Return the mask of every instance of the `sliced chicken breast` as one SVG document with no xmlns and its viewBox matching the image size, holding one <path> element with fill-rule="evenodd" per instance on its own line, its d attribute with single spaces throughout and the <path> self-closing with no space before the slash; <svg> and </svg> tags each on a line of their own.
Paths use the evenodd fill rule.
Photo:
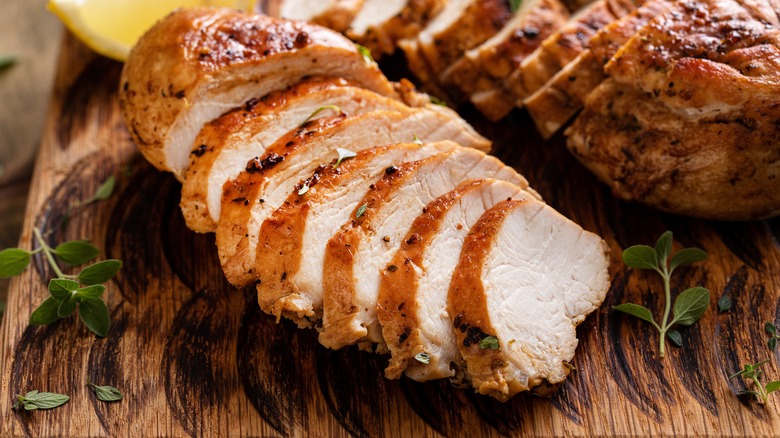
<svg viewBox="0 0 780 438">
<path fill-rule="evenodd" d="M 484 149 L 489 146 L 489 142 L 472 130 L 464 130 L 462 120 L 447 117 L 438 112 L 425 109 L 418 109 L 411 113 L 379 111 L 337 120 L 330 118 L 319 119 L 283 137 L 266 150 L 266 155 L 250 162 L 245 170 L 234 180 L 225 184 L 222 199 L 222 208 L 217 230 L 217 243 L 223 269 L 229 281 L 236 286 L 245 286 L 258 278 L 255 266 L 257 245 L 261 224 L 284 202 L 294 186 L 302 179 L 310 175 L 319 165 L 330 162 L 337 148 L 344 148 L 357 152 L 371 147 L 409 141 L 415 134 L 423 141 L 429 142 L 453 139 L 465 145 Z"/>
<path fill-rule="evenodd" d="M 537 127 L 545 138 L 551 137 L 572 117 L 580 110 L 587 96 L 607 77 L 604 71 L 604 66 L 623 44 L 654 17 L 671 7 L 672 2 L 665 0 L 650 0 L 629 14 L 601 29 L 590 41 L 586 50 L 568 64 L 543 86 L 523 102 L 535 121 Z"/>
<path fill-rule="evenodd" d="M 320 166 L 312 175 L 297 186 L 282 205 L 262 224 L 257 251 L 257 266 L 262 268 L 262 281 L 257 285 L 259 305 L 269 314 L 288 317 L 304 327 L 320 323 L 322 315 L 323 269 L 327 238 L 336 234 L 370 189 L 371 185 L 390 167 L 425 158 L 460 147 L 451 142 L 425 144 L 409 143 L 371 148 L 360 152 L 353 158 L 342 160 L 337 166 L 335 153 L 333 163 Z"/>
<path fill-rule="evenodd" d="M 325 26 L 339 32 L 344 32 L 360 10 L 365 0 L 294 0 L 272 1 L 265 0 L 268 5 L 265 10 L 269 15 L 279 17 L 296 20 L 302 20 Z"/>
<path fill-rule="evenodd" d="M 525 58 L 518 69 L 508 78 L 507 83 L 517 100 L 517 104 L 521 107 L 523 101 L 550 80 L 560 69 L 578 56 L 587 46 L 589 40 L 601 28 L 630 12 L 634 8 L 632 0 L 598 0 L 576 14 L 556 32 L 541 43 L 540 47 L 533 53 Z"/>
<path fill-rule="evenodd" d="M 325 254 L 323 286 L 323 322 L 319 340 L 326 347 L 335 349 L 358 343 L 384 343 L 376 312 L 381 271 L 398 269 L 389 263 L 416 217 L 422 212 L 428 203 L 454 189 L 464 180 L 485 177 L 509 181 L 523 188 L 529 187 L 527 181 L 515 171 L 495 158 L 470 148 L 460 148 L 453 151 L 390 169 L 358 205 L 340 231 L 329 240 Z"/>
<path fill-rule="evenodd" d="M 251 15 L 231 10 L 204 7 L 179 9 L 157 23 L 140 39 L 131 52 L 123 69 L 120 88 L 120 105 L 131 136 L 147 159 L 159 169 L 172 171 L 180 180 L 188 164 L 197 134 L 207 122 L 255 97 L 260 97 L 298 82 L 306 77 L 321 75 L 343 77 L 380 94 L 395 97 L 394 89 L 375 64 L 366 61 L 352 42 L 332 30 L 301 22 L 279 20 L 261 15 Z"/>
<path fill-rule="evenodd" d="M 233 179 L 246 168 L 246 163 L 256 157 L 265 156 L 265 150 L 281 137 L 299 126 L 317 111 L 325 111 L 320 116 L 342 111 L 351 116 L 377 110 L 411 111 L 411 109 L 398 100 L 388 98 L 339 79 L 324 80 L 315 79 L 302 82 L 282 92 L 274 93 L 258 101 L 254 101 L 207 124 L 196 139 L 196 146 L 190 154 L 191 163 L 185 173 L 182 191 L 181 207 L 188 227 L 198 232 L 215 232 L 221 209 L 222 186 L 225 182 Z"/>
<path fill-rule="evenodd" d="M 355 18 L 346 34 L 351 39 L 369 48 L 374 56 L 378 58 L 385 54 L 392 54 L 396 48 L 396 42 L 401 39 L 415 36 L 442 8 L 447 0 L 365 0 L 365 4 Z"/>
<path fill-rule="evenodd" d="M 411 378 L 418 381 L 452 377 L 461 360 L 452 326 L 452 319 L 448 313 L 448 294 L 453 273 L 459 261 L 463 243 L 469 231 L 486 210 L 507 199 L 524 199 L 532 195 L 511 183 L 489 179 L 468 180 L 452 191 L 438 198 L 426 206 L 423 214 L 417 217 L 401 242 L 401 246 L 389 263 L 397 269 L 382 271 L 378 296 L 377 315 L 384 339 L 392 355 L 385 373 L 388 378 L 399 378 L 404 371 Z"/>
<path fill-rule="evenodd" d="M 443 73 L 441 79 L 443 83 L 455 85 L 484 114 L 491 120 L 497 120 L 504 117 L 517 103 L 503 83 L 521 64 L 524 59 L 538 48 L 542 42 L 566 22 L 569 17 L 569 12 L 559 0 L 526 0 L 508 23 L 504 26 L 502 30 L 481 45 L 466 52 L 464 56 Z"/>
<path fill-rule="evenodd" d="M 522 200 L 503 201 L 486 212 L 468 234 L 449 289 L 449 311 L 457 338 L 457 345 L 466 363 L 466 372 L 477 392 L 505 400 L 519 392 L 529 390 L 544 394 L 553 385 L 561 383 L 569 373 L 577 344 L 575 327 L 602 303 L 609 286 L 607 246 L 597 235 L 585 231 L 546 205 L 529 197 Z"/>
</svg>

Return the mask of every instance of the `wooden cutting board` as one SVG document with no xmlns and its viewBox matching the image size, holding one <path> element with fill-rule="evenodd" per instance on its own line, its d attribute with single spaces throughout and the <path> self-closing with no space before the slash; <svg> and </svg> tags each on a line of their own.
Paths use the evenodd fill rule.
<svg viewBox="0 0 780 438">
<path fill-rule="evenodd" d="M 612 250 L 612 287 L 603 306 L 578 328 L 579 345 L 571 378 L 548 400 L 520 394 L 505 404 L 443 382 L 386 381 L 381 374 L 388 359 L 349 348 L 333 352 L 318 346 L 315 333 L 277 322 L 260 312 L 252 289 L 238 290 L 229 286 L 220 272 L 213 235 L 198 235 L 186 229 L 178 207 L 180 185 L 168 174 L 157 172 L 140 157 L 130 140 L 118 111 L 116 90 L 121 65 L 93 54 L 69 37 L 64 42 L 50 111 L 30 195 L 21 247 L 33 248 L 32 227 L 42 228 L 52 243 L 85 237 L 97 245 L 105 258 L 121 258 L 125 265 L 105 295 L 111 311 L 112 328 L 108 337 L 98 340 L 74 317 L 46 327 L 27 327 L 28 315 L 47 297 L 46 284 L 53 274 L 39 256 L 25 273 L 14 280 L 1 330 L 0 435 L 115 436 L 382 436 L 669 435 L 776 435 L 780 429 L 780 395 L 775 395 L 765 407 L 738 393 L 744 382 L 727 378 L 745 362 L 772 359 L 765 369 L 770 379 L 779 379 L 778 355 L 767 350 L 763 324 L 780 316 L 780 220 L 746 223 L 717 223 L 662 214 L 639 205 L 618 201 L 566 152 L 562 140 L 540 141 L 525 113 L 518 111 L 502 123 L 488 124 L 476 114 L 465 114 L 479 130 L 496 141 L 498 156 L 521 171 L 550 204 L 582 226 L 603 236 Z M 712 255 L 707 262 L 681 271 L 673 280 L 674 292 L 699 283 L 713 291 L 711 307 L 700 322 L 682 332 L 683 348 L 671 347 L 665 361 L 656 359 L 657 335 L 648 325 L 616 313 L 610 307 L 623 302 L 639 302 L 659 313 L 660 280 L 655 276 L 627 269 L 619 259 L 621 248 L 638 243 L 651 243 L 668 228 L 683 245 L 702 247 Z M 58 409 L 34 412 L 12 411 L 13 395 L 35 389 L 69 394 L 72 400 Z M 68 211 L 72 201 L 88 198 L 109 175 L 117 176 L 118 188 L 109 200 Z M 84 383 L 88 380 L 121 388 L 126 400 L 110 404 L 97 401 Z M 733 310 L 718 315 L 716 301 L 723 294 L 733 297 Z"/>
</svg>

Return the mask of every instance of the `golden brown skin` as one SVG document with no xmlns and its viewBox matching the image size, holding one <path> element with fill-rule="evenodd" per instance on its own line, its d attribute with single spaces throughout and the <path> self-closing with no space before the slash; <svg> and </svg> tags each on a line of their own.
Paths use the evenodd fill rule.
<svg viewBox="0 0 780 438">
<path fill-rule="evenodd" d="M 255 83 L 259 94 L 245 98 L 259 97 L 297 82 L 306 76 L 333 73 L 333 66 L 343 66 L 345 78 L 354 80 L 369 89 L 388 96 L 395 96 L 391 85 L 375 65 L 364 61 L 353 43 L 329 29 L 300 22 L 280 20 L 261 15 L 251 15 L 232 10 L 202 7 L 176 10 L 160 21 L 141 38 L 131 52 L 123 70 L 120 85 L 120 105 L 130 134 L 148 160 L 161 170 L 171 170 L 172 165 L 186 165 L 186 156 L 183 163 L 171 163 L 170 156 L 164 149 L 166 142 L 172 142 L 169 132 L 174 123 L 200 101 L 207 100 Z M 192 144 L 177 145 L 185 156 L 192 148 Z M 268 68 L 274 69 L 275 75 L 269 75 Z M 174 168 L 179 177 L 183 169 Z"/>
<path fill-rule="evenodd" d="M 681 2 L 673 9 L 652 21 L 625 44 L 605 67 L 610 77 L 588 97 L 584 111 L 567 131 L 571 151 L 621 198 L 639 201 L 669 212 L 713 219 L 748 220 L 780 215 L 780 65 L 780 32 L 776 26 L 777 14 L 763 2 L 747 5 L 730 0 L 708 0 L 696 2 Z"/>
</svg>

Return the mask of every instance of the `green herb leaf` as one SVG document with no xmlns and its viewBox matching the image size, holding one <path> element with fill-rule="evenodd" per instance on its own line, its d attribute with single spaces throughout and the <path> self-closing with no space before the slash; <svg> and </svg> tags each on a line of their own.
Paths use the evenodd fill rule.
<svg viewBox="0 0 780 438">
<path fill-rule="evenodd" d="M 87 300 L 94 299 L 99 299 L 103 294 L 105 290 L 105 286 L 101 284 L 97 284 L 78 289 L 76 293 L 79 298 Z"/>
<path fill-rule="evenodd" d="M 30 252 L 19 248 L 9 248 L 0 252 L 0 278 L 6 278 L 15 276 L 21 274 L 31 261 Z"/>
<path fill-rule="evenodd" d="M 356 153 L 352 151 L 342 148 L 337 148 L 336 150 L 338 154 L 338 158 L 336 162 L 333 166 L 333 168 L 337 168 L 341 163 L 343 160 L 355 157 Z"/>
<path fill-rule="evenodd" d="M 510 0 L 509 4 L 512 12 L 516 12 L 520 9 L 521 3 L 522 5 L 523 0 Z"/>
<path fill-rule="evenodd" d="M 114 387 L 110 386 L 102 386 L 87 382 L 91 390 L 92 389 L 95 394 L 97 399 L 102 401 L 109 402 L 118 401 L 123 399 L 123 395 L 121 391 Z"/>
<path fill-rule="evenodd" d="M 773 335 L 777 335 L 777 327 L 771 322 L 766 322 L 765 325 L 765 331 L 770 334 Z"/>
<path fill-rule="evenodd" d="M 114 175 L 111 175 L 101 184 L 92 196 L 83 202 L 82 205 L 87 205 L 99 201 L 105 200 L 109 198 L 113 193 L 115 186 L 116 181 Z"/>
<path fill-rule="evenodd" d="M 654 320 L 653 316 L 649 309 L 643 306 L 637 304 L 631 303 L 625 303 L 612 307 L 616 310 L 634 316 L 651 323 L 658 328 L 658 324 Z"/>
<path fill-rule="evenodd" d="M 77 303 L 74 296 L 71 296 L 62 300 L 60 303 L 57 314 L 58 314 L 59 318 L 63 318 L 68 317 L 73 314 L 76 309 Z"/>
<path fill-rule="evenodd" d="M 301 196 L 307 193 L 309 190 L 310 189 L 308 185 L 304 184 L 298 191 L 298 195 Z"/>
<path fill-rule="evenodd" d="M 678 331 L 674 330 L 668 330 L 667 335 L 672 342 L 679 347 L 682 347 L 682 337 L 680 333 Z"/>
<path fill-rule="evenodd" d="M 120 260 L 111 259 L 99 262 L 85 268 L 78 274 L 78 278 L 81 283 L 87 285 L 101 284 L 106 282 L 112 278 L 121 268 L 122 264 Z"/>
<path fill-rule="evenodd" d="M 442 100 L 435 96 L 431 95 L 432 96 L 429 96 L 430 103 L 437 105 L 446 107 L 448 106 L 446 102 Z"/>
<path fill-rule="evenodd" d="M 17 57 L 13 55 L 7 54 L 4 54 L 0 55 L 0 70 L 3 70 L 12 66 L 16 64 L 17 62 Z"/>
<path fill-rule="evenodd" d="M 413 134 L 413 138 L 412 142 L 415 144 L 422 146 L 423 144 L 423 143 L 419 138 L 417 135 L 418 134 Z"/>
<path fill-rule="evenodd" d="M 700 249 L 696 248 L 685 248 L 676 253 L 672 258 L 670 270 L 674 270 L 676 268 L 680 266 L 685 266 L 701 261 L 706 260 L 708 256 L 706 252 Z"/>
<path fill-rule="evenodd" d="M 338 106 L 332 105 L 326 105 L 318 108 L 303 121 L 300 125 L 301 127 L 310 121 L 320 113 L 324 111 L 329 109 L 334 111 L 337 113 L 343 113 L 343 112 Z"/>
<path fill-rule="evenodd" d="M 772 351 L 774 351 L 776 349 L 777 343 L 777 337 L 771 337 L 767 342 L 767 347 Z"/>
<path fill-rule="evenodd" d="M 67 279 L 55 278 L 49 282 L 48 290 L 52 296 L 59 301 L 71 296 L 73 291 L 77 290 L 80 286 L 78 282 L 71 280 Z"/>
<path fill-rule="evenodd" d="M 731 298 L 727 295 L 724 295 L 719 298 L 718 303 L 718 308 L 720 313 L 726 312 L 732 308 L 732 302 Z"/>
<path fill-rule="evenodd" d="M 357 49 L 360 54 L 363 58 L 366 63 L 370 64 L 374 62 L 374 60 L 369 49 L 366 47 L 359 44 L 356 44 Z"/>
<path fill-rule="evenodd" d="M 656 243 L 655 249 L 657 261 L 657 266 L 663 269 L 666 265 L 666 262 L 671 252 L 672 246 L 672 231 L 665 231 L 659 238 Z"/>
<path fill-rule="evenodd" d="M 61 394 L 46 392 L 31 391 L 24 396 L 16 396 L 19 402 L 26 410 L 45 409 L 51 409 L 62 405 L 69 400 L 68 396 Z"/>
<path fill-rule="evenodd" d="M 356 218 L 360 218 L 365 212 L 367 208 L 367 206 L 368 205 L 364 204 L 360 206 L 359 206 L 356 212 Z"/>
<path fill-rule="evenodd" d="M 771 393 L 776 391 L 780 389 L 780 381 L 774 381 L 766 384 L 765 389 L 767 393 Z"/>
<path fill-rule="evenodd" d="M 686 326 L 690 326 L 701 318 L 709 305 L 710 293 L 708 289 L 701 287 L 694 287 L 686 290 L 679 295 L 674 305 L 674 318 L 672 324 L 677 323 Z"/>
<path fill-rule="evenodd" d="M 78 265 L 83 264 L 95 258 L 99 255 L 99 249 L 84 241 L 69 241 L 71 242 L 66 242 L 56 247 L 54 253 L 63 261 L 71 265 Z"/>
<path fill-rule="evenodd" d="M 105 303 L 99 299 L 89 299 L 82 301 L 78 308 L 79 317 L 90 330 L 100 337 L 105 337 L 108 333 L 110 326 L 109 312 Z"/>
<path fill-rule="evenodd" d="M 31 314 L 29 322 L 30 325 L 47 325 L 59 320 L 58 311 L 61 302 L 52 296 L 46 300 Z"/>
<path fill-rule="evenodd" d="M 622 254 L 622 258 L 625 264 L 634 269 L 658 269 L 657 257 L 656 256 L 656 251 L 652 248 L 646 245 L 635 245 L 624 250 Z"/>
<path fill-rule="evenodd" d="M 498 350 L 500 346 L 499 347 L 499 342 L 496 336 L 487 336 L 479 341 L 479 346 L 481 350 L 487 349 Z"/>
<path fill-rule="evenodd" d="M 419 353 L 414 356 L 415 360 L 424 364 L 429 364 L 430 362 L 430 356 L 428 353 L 422 352 L 420 353 Z"/>
</svg>

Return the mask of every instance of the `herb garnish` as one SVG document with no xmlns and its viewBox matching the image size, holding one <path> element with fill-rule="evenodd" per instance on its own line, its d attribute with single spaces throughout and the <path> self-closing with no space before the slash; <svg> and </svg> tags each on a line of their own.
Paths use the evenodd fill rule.
<svg viewBox="0 0 780 438">
<path fill-rule="evenodd" d="M 301 127 L 310 121 L 320 113 L 323 111 L 330 109 L 340 114 L 344 112 L 337 106 L 335 105 L 326 105 L 318 108 L 309 115 L 299 126 Z"/>
<path fill-rule="evenodd" d="M 110 402 L 122 400 L 124 396 L 121 391 L 116 388 L 112 386 L 100 386 L 88 381 L 87 384 L 90 388 L 95 394 L 97 399 L 101 401 Z"/>
<path fill-rule="evenodd" d="M 661 235 L 654 248 L 644 245 L 633 246 L 623 251 L 622 256 L 624 262 L 629 266 L 635 269 L 646 269 L 655 271 L 663 278 L 665 297 L 665 308 L 661 324 L 656 323 L 650 310 L 643 306 L 631 303 L 621 304 L 612 308 L 634 316 L 651 323 L 660 332 L 659 353 L 659 358 L 663 358 L 665 353 L 665 339 L 668 335 L 675 344 L 680 345 L 682 340 L 679 333 L 669 329 L 676 324 L 690 326 L 701 318 L 709 305 L 710 293 L 708 289 L 701 287 L 693 287 L 682 292 L 677 298 L 674 304 L 674 317 L 669 321 L 671 306 L 670 279 L 672 274 L 677 267 L 689 265 L 707 259 L 707 253 L 697 248 L 687 248 L 677 252 L 669 262 L 672 246 L 672 233 L 668 231 Z"/>
<path fill-rule="evenodd" d="M 446 107 L 448 106 L 447 103 L 435 96 L 431 95 L 429 98 L 430 102 L 433 104 Z"/>
<path fill-rule="evenodd" d="M 766 403 L 768 398 L 768 394 L 780 390 L 780 380 L 770 382 L 765 385 L 761 384 L 761 378 L 763 371 L 759 368 L 763 365 L 769 362 L 769 360 L 765 360 L 755 364 L 745 364 L 743 369 L 729 377 L 731 379 L 740 376 L 745 379 L 750 380 L 752 384 L 756 386 L 756 390 L 749 390 L 741 392 L 741 394 L 751 394 L 755 396 L 760 403 Z"/>
<path fill-rule="evenodd" d="M 499 344 L 498 340 L 496 336 L 487 336 L 479 341 L 479 348 L 483 350 L 486 349 L 499 350 Z"/>
<path fill-rule="evenodd" d="M 298 195 L 301 196 L 302 196 L 308 192 L 310 188 L 307 184 L 304 184 L 298 191 Z"/>
<path fill-rule="evenodd" d="M 12 66 L 16 64 L 17 62 L 17 57 L 13 55 L 7 54 L 4 54 L 0 55 L 0 70 L 3 70 Z"/>
<path fill-rule="evenodd" d="M 422 352 L 417 354 L 413 357 L 419 362 L 425 364 L 429 364 L 430 362 L 430 356 L 428 353 Z"/>
<path fill-rule="evenodd" d="M 730 297 L 727 295 L 723 295 L 719 298 L 718 303 L 719 314 L 727 311 L 731 309 L 732 305 L 732 301 Z"/>
<path fill-rule="evenodd" d="M 115 176 L 111 175 L 101 184 L 93 195 L 93 196 L 83 201 L 82 201 L 81 205 L 84 206 L 88 205 L 92 203 L 108 199 L 112 194 L 114 190 L 116 181 L 115 180 Z"/>
<path fill-rule="evenodd" d="M 17 400 L 12 407 L 14 409 L 24 408 L 26 410 L 49 409 L 55 408 L 64 404 L 70 399 L 69 396 L 61 394 L 46 392 L 40 392 L 35 390 L 29 392 L 23 396 L 19 395 L 16 396 Z"/>
<path fill-rule="evenodd" d="M 76 275 L 64 274 L 57 263 L 55 257 L 70 265 L 79 265 L 87 263 L 97 257 L 99 252 L 95 247 L 84 241 L 69 241 L 52 248 L 45 242 L 39 229 L 34 227 L 34 235 L 39 245 L 38 249 L 31 251 L 18 248 L 10 248 L 0 252 L 0 278 L 20 275 L 30 263 L 32 255 L 42 252 L 57 277 L 49 281 L 48 289 L 51 296 L 45 301 L 31 314 L 29 324 L 34 325 L 46 325 L 71 315 L 77 310 L 80 318 L 88 328 L 100 337 L 107 336 L 110 325 L 108 307 L 100 298 L 106 289 L 102 283 L 107 282 L 118 272 L 122 265 L 120 260 L 105 260 L 85 267 Z"/>
<path fill-rule="evenodd" d="M 370 49 L 366 47 L 359 44 L 356 44 L 357 49 L 360 54 L 363 58 L 366 63 L 369 64 L 373 63 L 374 61 L 373 57 L 372 57 Z"/>
<path fill-rule="evenodd" d="M 509 1 L 510 9 L 513 13 L 514 12 L 518 11 L 523 1 L 524 0 L 511 0 Z"/>
<path fill-rule="evenodd" d="M 368 205 L 364 204 L 360 206 L 359 206 L 356 212 L 356 218 L 360 218 L 365 212 L 367 208 L 367 206 Z"/>
<path fill-rule="evenodd" d="M 356 153 L 350 150 L 345 149 L 341 147 L 337 148 L 338 158 L 336 162 L 333 166 L 333 168 L 337 168 L 341 163 L 343 160 L 355 157 Z"/>
<path fill-rule="evenodd" d="M 412 142 L 418 145 L 422 146 L 423 144 L 423 143 L 419 138 L 417 135 L 418 134 L 413 134 L 413 138 Z"/>
<path fill-rule="evenodd" d="M 776 349 L 778 337 L 778 331 L 776 326 L 771 322 L 765 322 L 765 330 L 771 337 L 768 339 L 767 344 L 768 348 L 773 351 Z"/>
</svg>

